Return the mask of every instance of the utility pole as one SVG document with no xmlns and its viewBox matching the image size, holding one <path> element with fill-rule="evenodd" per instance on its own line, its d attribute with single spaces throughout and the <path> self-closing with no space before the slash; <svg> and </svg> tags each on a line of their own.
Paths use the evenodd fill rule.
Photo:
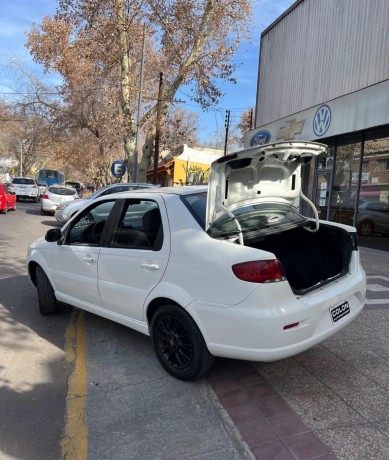
<svg viewBox="0 0 389 460">
<path fill-rule="evenodd" d="M 228 154 L 227 153 L 228 135 L 230 119 L 230 110 L 226 110 L 225 123 L 226 132 L 225 137 L 224 155 Z"/>
<path fill-rule="evenodd" d="M 161 111 L 162 105 L 163 83 L 163 72 L 160 72 L 159 81 L 159 86 L 157 106 L 156 132 L 155 141 L 154 163 L 153 178 L 153 184 L 157 184 L 157 174 L 159 158 L 159 151 L 160 131 L 160 127 Z"/>
<path fill-rule="evenodd" d="M 138 169 L 139 159 L 139 142 L 140 120 L 141 102 L 142 98 L 143 86 L 144 64 L 145 40 L 145 25 L 144 23 L 143 31 L 142 54 L 141 64 L 140 77 L 140 83 L 138 103 L 138 107 L 136 127 L 136 132 L 134 152 L 134 182 L 138 181 L 137 180 Z"/>
<path fill-rule="evenodd" d="M 249 129 L 250 130 L 252 129 L 253 125 L 253 108 L 251 108 L 250 111 Z"/>
</svg>

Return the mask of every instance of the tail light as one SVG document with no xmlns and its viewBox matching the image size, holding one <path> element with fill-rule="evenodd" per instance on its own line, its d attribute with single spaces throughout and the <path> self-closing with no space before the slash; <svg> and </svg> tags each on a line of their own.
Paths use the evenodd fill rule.
<svg viewBox="0 0 389 460">
<path fill-rule="evenodd" d="M 284 272 L 282 266 L 278 260 L 274 259 L 275 260 L 269 260 L 253 261 L 236 264 L 232 266 L 232 270 L 236 277 L 244 281 L 256 283 L 263 283 L 276 282 L 285 280 Z"/>
<path fill-rule="evenodd" d="M 45 194 L 41 196 L 41 199 L 49 199 L 49 196 L 46 194 Z"/>
</svg>

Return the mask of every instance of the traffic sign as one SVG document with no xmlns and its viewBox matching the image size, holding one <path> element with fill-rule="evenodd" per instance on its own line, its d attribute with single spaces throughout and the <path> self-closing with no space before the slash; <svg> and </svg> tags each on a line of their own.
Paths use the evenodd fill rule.
<svg viewBox="0 0 389 460">
<path fill-rule="evenodd" d="M 125 174 L 126 170 L 126 166 L 124 162 L 120 160 L 117 160 L 113 162 L 111 166 L 111 172 L 114 177 L 119 178 L 120 178 Z"/>
</svg>

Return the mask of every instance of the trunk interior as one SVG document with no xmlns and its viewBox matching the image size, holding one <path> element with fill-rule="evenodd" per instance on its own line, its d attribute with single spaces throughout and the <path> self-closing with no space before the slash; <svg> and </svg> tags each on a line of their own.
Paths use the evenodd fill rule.
<svg viewBox="0 0 389 460">
<path fill-rule="evenodd" d="M 248 243 L 249 246 L 268 251 L 274 253 L 283 266 L 286 277 L 291 287 L 296 294 L 302 294 L 320 287 L 348 273 L 353 246 L 351 237 L 345 230 L 338 228 L 321 224 L 318 231 L 313 233 L 308 231 L 301 227 L 277 234 L 270 235 L 260 240 Z"/>
</svg>

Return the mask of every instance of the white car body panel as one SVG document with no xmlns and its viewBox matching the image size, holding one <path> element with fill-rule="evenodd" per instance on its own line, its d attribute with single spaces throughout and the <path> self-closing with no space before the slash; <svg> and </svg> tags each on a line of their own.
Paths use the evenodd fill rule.
<svg viewBox="0 0 389 460">
<path fill-rule="evenodd" d="M 56 289 L 56 294 L 59 300 L 70 303 L 77 299 L 83 303 L 94 305 L 98 307 L 102 307 L 102 301 L 98 289 L 97 273 L 98 263 L 98 259 L 101 248 L 97 247 L 77 246 L 54 245 L 53 250 L 53 273 L 54 285 Z"/>
</svg>

